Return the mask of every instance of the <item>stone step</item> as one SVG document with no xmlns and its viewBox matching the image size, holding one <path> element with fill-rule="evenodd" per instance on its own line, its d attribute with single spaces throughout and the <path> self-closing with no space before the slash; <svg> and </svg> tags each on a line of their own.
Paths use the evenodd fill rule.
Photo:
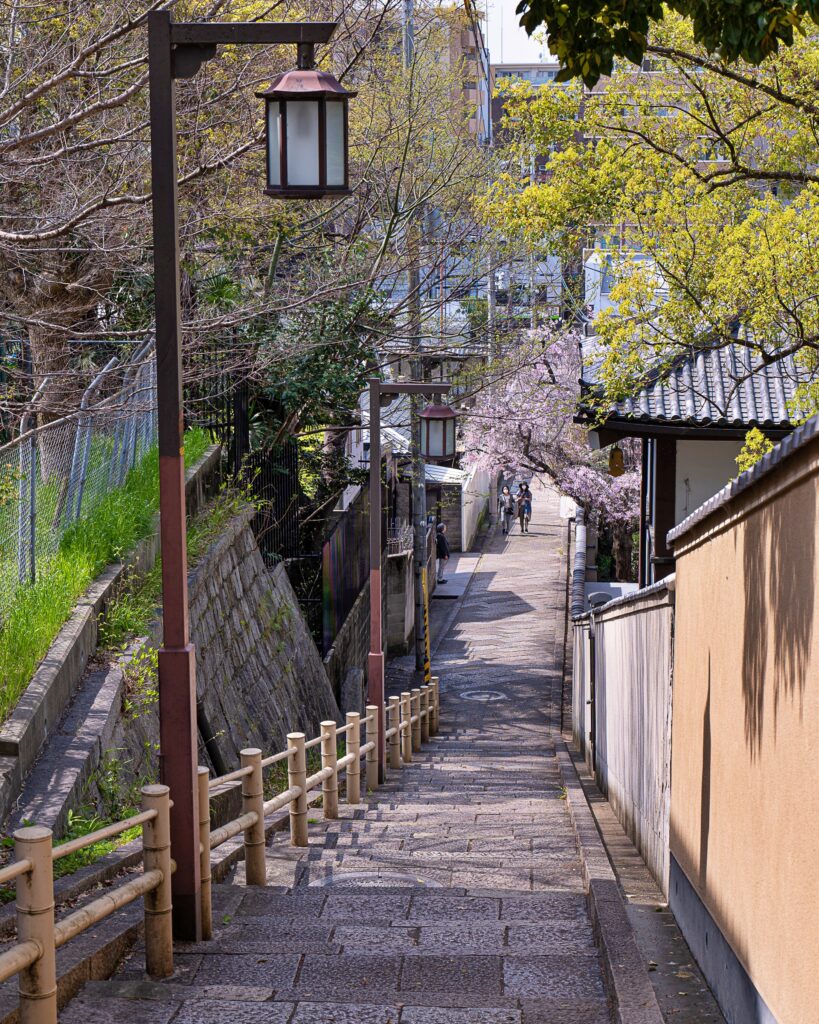
<svg viewBox="0 0 819 1024">
<path fill-rule="evenodd" d="M 558 999 L 470 996 L 435 992 L 411 993 L 365 992 L 353 1003 L 344 998 L 314 999 L 284 999 L 270 988 L 215 984 L 206 986 L 109 981 L 89 984 L 61 1016 L 62 1024 L 163 1024 L 259 1024 L 577 1024 L 610 1024 L 605 1002 L 598 999 Z"/>
</svg>

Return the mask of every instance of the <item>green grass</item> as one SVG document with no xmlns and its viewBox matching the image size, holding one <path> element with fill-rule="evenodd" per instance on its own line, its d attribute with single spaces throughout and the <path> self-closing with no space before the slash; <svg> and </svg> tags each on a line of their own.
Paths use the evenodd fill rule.
<svg viewBox="0 0 819 1024">
<path fill-rule="evenodd" d="M 161 560 L 159 557 L 152 570 L 139 580 L 127 586 L 110 604 L 100 627 L 99 646 L 108 649 L 122 648 L 131 638 L 147 635 L 161 605 Z M 222 487 L 215 499 L 195 518 L 187 524 L 187 549 L 189 566 L 194 567 L 229 521 L 248 505 L 249 500 L 245 494 L 230 485 Z"/>
<path fill-rule="evenodd" d="M 70 528 L 62 538 L 56 554 L 33 585 L 19 585 L 13 594 L 9 614 L 0 630 L 0 720 L 4 720 L 13 709 L 39 663 L 80 597 L 94 579 L 107 565 L 124 557 L 139 541 L 150 533 L 159 500 L 158 456 L 155 448 L 128 475 L 123 487 L 106 495 L 97 507 Z M 204 453 L 211 440 L 203 430 L 193 430 L 186 435 L 186 463 L 192 466 Z"/>
</svg>

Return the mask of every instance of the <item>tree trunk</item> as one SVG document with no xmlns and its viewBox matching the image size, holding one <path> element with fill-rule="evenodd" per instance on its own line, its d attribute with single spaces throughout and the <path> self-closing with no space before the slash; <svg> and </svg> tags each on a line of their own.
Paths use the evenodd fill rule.
<svg viewBox="0 0 819 1024">
<path fill-rule="evenodd" d="M 634 582 L 634 575 L 632 566 L 633 540 L 631 528 L 618 527 L 613 530 L 613 551 L 615 563 L 615 578 L 621 582 Z"/>
<path fill-rule="evenodd" d="M 38 426 L 42 427 L 78 409 L 82 394 L 77 376 L 71 373 L 70 353 L 64 337 L 49 332 L 38 325 L 29 327 L 29 336 L 35 391 L 48 377 L 48 382 L 39 401 Z M 41 476 L 44 481 L 61 481 L 67 479 L 70 470 L 76 432 L 76 423 L 72 421 L 42 432 L 38 440 L 38 450 Z"/>
</svg>

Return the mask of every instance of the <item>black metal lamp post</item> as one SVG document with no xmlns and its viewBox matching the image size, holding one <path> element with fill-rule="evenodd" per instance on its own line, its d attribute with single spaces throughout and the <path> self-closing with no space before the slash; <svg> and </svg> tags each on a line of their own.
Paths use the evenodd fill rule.
<svg viewBox="0 0 819 1024">
<path fill-rule="evenodd" d="M 158 401 L 161 548 L 163 593 L 163 644 L 159 651 L 160 778 L 170 786 L 173 809 L 171 817 L 171 842 L 176 868 L 173 878 L 173 919 L 176 938 L 196 941 L 201 938 L 199 838 L 198 834 L 196 693 L 194 648 L 190 641 L 188 613 L 181 348 L 180 269 L 178 234 L 175 80 L 193 77 L 205 61 L 214 58 L 219 44 L 298 44 L 301 61 L 312 60 L 313 45 L 329 42 L 335 23 L 173 23 L 168 9 L 149 12 L 149 63 Z M 331 190 L 329 184 L 340 178 L 338 134 L 344 137 L 343 177 L 346 190 L 346 99 L 340 99 L 345 115 L 341 128 L 337 114 L 324 115 L 324 178 L 319 170 L 317 187 L 281 184 L 277 196 L 320 196 Z M 317 134 L 312 141 L 322 150 Z"/>
<path fill-rule="evenodd" d="M 368 664 L 367 702 L 383 710 L 384 704 L 384 659 L 382 637 L 382 586 L 381 563 L 382 490 L 381 475 L 381 410 L 385 398 L 401 394 L 430 396 L 447 393 L 450 387 L 449 383 L 397 382 L 383 381 L 379 378 L 369 378 L 369 435 L 370 439 L 369 470 L 370 573 L 370 648 Z M 385 767 L 384 722 L 379 727 L 379 747 L 378 751 L 379 779 L 383 781 Z"/>
</svg>

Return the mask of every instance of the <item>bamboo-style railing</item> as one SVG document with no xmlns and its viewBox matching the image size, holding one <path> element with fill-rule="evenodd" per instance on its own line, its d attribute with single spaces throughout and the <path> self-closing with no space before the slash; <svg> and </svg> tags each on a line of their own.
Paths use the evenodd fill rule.
<svg viewBox="0 0 819 1024">
<path fill-rule="evenodd" d="M 57 1024 L 56 949 L 139 898 L 144 900 L 146 971 L 151 977 L 162 978 L 173 974 L 171 876 L 176 867 L 171 857 L 169 787 L 160 784 L 142 787 L 142 812 L 77 839 L 54 846 L 52 830 L 35 825 L 14 832 L 14 861 L 0 870 L 0 884 L 16 883 L 16 942 L 0 955 L 0 982 L 19 974 L 20 1024 Z M 308 741 L 300 731 L 288 734 L 288 748 L 265 758 L 257 747 L 241 751 L 241 768 L 211 780 L 208 768 L 198 768 L 202 933 L 205 940 L 212 936 L 211 851 L 239 834 L 243 835 L 247 885 L 266 885 L 265 818 L 288 805 L 291 843 L 300 848 L 308 845 L 308 795 L 321 786 L 324 819 L 339 818 L 339 776 L 345 773 L 347 803 L 358 804 L 361 799 L 361 757 L 365 758 L 366 790 L 375 791 L 379 784 L 379 733 L 383 731 L 386 760 L 391 769 L 400 769 L 439 728 L 440 693 L 437 676 L 427 685 L 392 698 L 382 707 L 368 705 L 365 717 L 351 711 L 340 729 L 334 721 L 321 722 L 321 735 Z M 113 838 L 136 826 L 142 827 L 143 873 L 55 922 L 53 862 L 103 840 Z M 213 831 L 210 826 L 210 796 L 213 789 L 240 780 L 242 788 L 242 815 Z M 287 760 L 288 789 L 265 801 L 263 769 Z M 307 750 L 321 746 L 321 770 L 307 776 Z M 338 759 L 338 737 L 346 738 L 346 754 Z M 365 728 L 365 743 L 361 743 L 361 726 Z"/>
</svg>

